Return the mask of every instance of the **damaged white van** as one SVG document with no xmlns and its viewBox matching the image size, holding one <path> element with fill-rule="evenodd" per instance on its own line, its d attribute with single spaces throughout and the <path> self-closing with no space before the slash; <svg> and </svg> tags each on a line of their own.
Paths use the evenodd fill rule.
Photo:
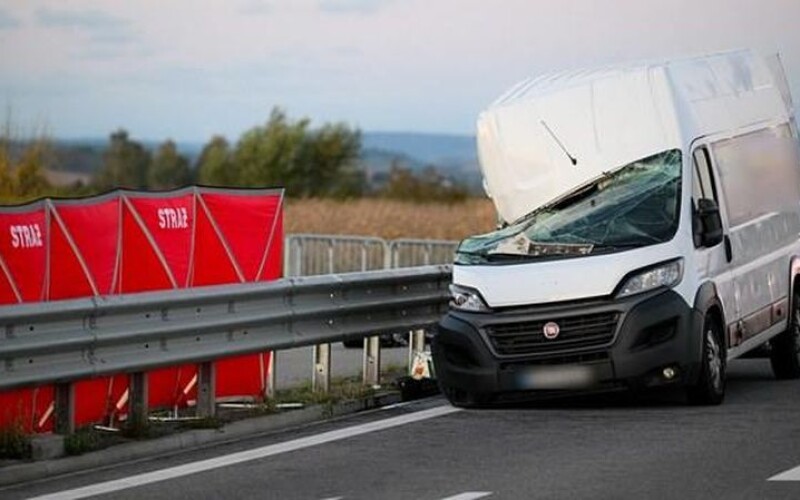
<svg viewBox="0 0 800 500">
<path fill-rule="evenodd" d="M 685 387 L 689 402 L 714 405 L 723 401 L 727 362 L 766 343 L 777 378 L 800 377 L 800 154 L 788 87 L 778 58 L 766 58 L 748 50 L 696 58 L 564 73 L 523 81 L 491 105 L 478 120 L 478 148 L 485 185 L 505 226 L 498 231 L 465 239 L 459 246 L 453 271 L 451 309 L 439 324 L 432 348 L 439 385 L 453 405 L 479 406 L 519 393 L 548 394 L 578 391 L 675 385 Z"/>
</svg>

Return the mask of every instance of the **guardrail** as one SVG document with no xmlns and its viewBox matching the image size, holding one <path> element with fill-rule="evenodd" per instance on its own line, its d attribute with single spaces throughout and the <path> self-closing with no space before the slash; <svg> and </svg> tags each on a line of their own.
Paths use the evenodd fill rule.
<svg viewBox="0 0 800 500">
<path fill-rule="evenodd" d="M 0 389 L 10 389 L 35 384 L 55 383 L 56 387 L 56 430 L 65 433 L 72 432 L 74 411 L 73 382 L 83 378 L 115 373 L 129 373 L 129 417 L 134 423 L 147 421 L 147 370 L 183 363 L 198 363 L 197 415 L 207 416 L 215 413 L 213 360 L 227 356 L 315 345 L 316 390 L 326 390 L 330 374 L 330 343 L 347 339 L 373 337 L 366 342 L 365 357 L 373 356 L 373 370 L 365 370 L 365 383 L 374 382 L 379 366 L 377 334 L 423 328 L 434 324 L 446 309 L 451 271 L 450 266 L 431 266 L 370 272 L 283 279 L 275 282 L 232 285 L 17 305 L 0 308 L 0 322 L 4 327 L 4 335 L 0 337 Z"/>
</svg>

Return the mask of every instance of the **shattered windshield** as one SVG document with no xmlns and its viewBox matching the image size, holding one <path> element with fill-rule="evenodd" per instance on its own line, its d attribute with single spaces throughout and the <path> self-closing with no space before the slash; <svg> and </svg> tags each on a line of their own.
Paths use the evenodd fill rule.
<svg viewBox="0 0 800 500">
<path fill-rule="evenodd" d="M 615 251 L 666 242 L 672 238 L 677 229 L 679 218 L 681 175 L 681 152 L 676 149 L 651 156 L 626 165 L 599 178 L 534 211 L 505 228 L 495 232 L 468 238 L 458 248 L 456 262 L 460 264 L 481 264 L 490 262 L 551 257 L 577 256 Z"/>
</svg>

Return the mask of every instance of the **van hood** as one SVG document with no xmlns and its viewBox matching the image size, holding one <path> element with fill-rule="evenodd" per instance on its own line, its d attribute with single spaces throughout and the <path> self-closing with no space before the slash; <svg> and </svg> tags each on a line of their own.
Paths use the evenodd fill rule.
<svg viewBox="0 0 800 500">
<path fill-rule="evenodd" d="M 675 244 L 673 242 L 610 254 L 517 264 L 491 265 L 454 265 L 453 270 L 453 284 L 473 288 L 479 292 L 489 307 L 495 308 L 550 303 L 608 296 L 612 294 L 626 275 L 635 270 L 679 257 L 681 253 Z"/>
<path fill-rule="evenodd" d="M 520 83 L 480 115 L 477 126 L 478 153 L 486 191 L 504 222 L 512 222 L 568 192 L 599 177 L 606 172 L 642 158 L 671 149 L 680 147 L 681 141 L 670 88 L 663 68 L 642 67 L 550 76 Z"/>
</svg>

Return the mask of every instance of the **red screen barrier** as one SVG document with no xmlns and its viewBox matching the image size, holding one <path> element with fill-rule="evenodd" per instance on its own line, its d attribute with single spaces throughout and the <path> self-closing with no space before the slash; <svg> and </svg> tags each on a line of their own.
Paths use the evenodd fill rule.
<svg viewBox="0 0 800 500">
<path fill-rule="evenodd" d="M 20 207 L 0 207 L 0 304 L 60 299 L 275 279 L 280 277 L 282 258 L 282 190 L 238 190 L 195 187 L 164 193 L 145 193 L 121 191 L 79 200 L 46 200 Z M 127 411 L 127 376 L 118 375 L 81 381 L 75 384 L 77 426 L 100 422 L 111 425 Z M 271 355 L 262 353 L 217 361 L 217 396 L 224 399 L 260 398 L 264 392 Z M 53 396 L 52 386 L 0 392 L 0 428 L 19 423 L 28 431 L 46 431 L 52 428 Z M 196 366 L 184 365 L 149 372 L 149 403 L 151 407 L 183 407 L 196 398 Z"/>
</svg>

